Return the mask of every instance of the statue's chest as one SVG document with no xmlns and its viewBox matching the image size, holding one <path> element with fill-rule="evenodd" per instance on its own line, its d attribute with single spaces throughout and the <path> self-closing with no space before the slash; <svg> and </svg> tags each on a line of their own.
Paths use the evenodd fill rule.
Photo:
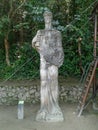
<svg viewBox="0 0 98 130">
<path fill-rule="evenodd" d="M 49 44 L 51 46 L 55 44 L 56 40 L 56 36 L 54 32 L 55 31 L 45 31 L 43 32 L 42 33 L 41 38 L 41 42 L 46 43 L 44 44 Z"/>
</svg>

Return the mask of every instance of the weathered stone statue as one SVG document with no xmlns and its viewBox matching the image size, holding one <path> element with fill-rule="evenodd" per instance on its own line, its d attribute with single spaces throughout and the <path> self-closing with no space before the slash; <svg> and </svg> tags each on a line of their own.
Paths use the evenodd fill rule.
<svg viewBox="0 0 98 130">
<path fill-rule="evenodd" d="M 58 103 L 58 67 L 60 67 L 62 65 L 64 57 L 63 49 L 62 48 L 61 33 L 58 31 L 52 28 L 52 13 L 48 11 L 45 11 L 44 14 L 45 25 L 45 29 L 41 30 L 38 30 L 36 36 L 33 38 L 32 43 L 32 47 L 36 49 L 40 55 L 40 69 L 41 87 L 41 92 L 40 90 L 41 98 L 41 107 L 38 113 L 37 114 L 36 120 L 39 121 L 54 122 L 59 121 L 63 121 L 64 118 Z"/>
</svg>

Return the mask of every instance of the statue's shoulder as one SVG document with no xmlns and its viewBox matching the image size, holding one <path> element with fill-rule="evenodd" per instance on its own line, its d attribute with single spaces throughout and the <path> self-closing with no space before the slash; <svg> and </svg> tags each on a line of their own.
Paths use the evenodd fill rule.
<svg viewBox="0 0 98 130">
<path fill-rule="evenodd" d="M 55 29 L 53 29 L 53 32 L 54 34 L 59 36 L 60 34 L 61 36 L 61 32 Z"/>
<path fill-rule="evenodd" d="M 42 30 L 38 30 L 37 33 L 38 34 L 44 34 L 45 32 L 45 30 L 43 28 Z"/>
<path fill-rule="evenodd" d="M 56 33 L 60 34 L 61 32 L 55 29 L 52 29 L 53 32 Z"/>
</svg>

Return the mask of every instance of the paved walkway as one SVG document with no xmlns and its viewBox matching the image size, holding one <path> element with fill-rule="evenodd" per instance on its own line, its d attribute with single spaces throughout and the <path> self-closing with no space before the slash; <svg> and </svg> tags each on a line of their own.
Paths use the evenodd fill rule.
<svg viewBox="0 0 98 130">
<path fill-rule="evenodd" d="M 25 105 L 25 118 L 22 120 L 18 120 L 17 117 L 17 106 L 0 106 L 0 130 L 98 130 L 98 112 L 96 115 L 93 111 L 91 107 L 91 104 L 88 110 L 86 110 L 85 115 L 86 116 L 81 116 L 79 119 L 74 113 L 75 110 L 77 105 L 75 104 L 71 104 L 65 103 L 60 105 L 64 114 L 64 118 L 65 118 L 64 122 L 54 123 L 48 123 L 36 122 L 35 119 L 36 114 L 39 109 L 39 105 Z"/>
</svg>

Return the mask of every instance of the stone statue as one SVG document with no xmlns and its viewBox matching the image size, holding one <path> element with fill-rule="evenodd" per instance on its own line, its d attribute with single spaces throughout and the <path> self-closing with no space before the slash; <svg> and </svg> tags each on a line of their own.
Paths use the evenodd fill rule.
<svg viewBox="0 0 98 130">
<path fill-rule="evenodd" d="M 63 49 L 62 47 L 61 34 L 59 31 L 52 28 L 52 13 L 48 11 L 45 11 L 44 14 L 45 25 L 45 29 L 41 30 L 38 30 L 36 36 L 33 38 L 32 43 L 32 47 L 36 49 L 40 55 L 40 69 L 41 87 L 40 93 L 41 97 L 41 106 L 39 112 L 37 113 L 36 120 L 39 121 L 53 122 L 62 121 L 64 120 L 63 115 L 59 106 L 58 101 L 58 68 L 62 65 L 64 57 Z"/>
</svg>

